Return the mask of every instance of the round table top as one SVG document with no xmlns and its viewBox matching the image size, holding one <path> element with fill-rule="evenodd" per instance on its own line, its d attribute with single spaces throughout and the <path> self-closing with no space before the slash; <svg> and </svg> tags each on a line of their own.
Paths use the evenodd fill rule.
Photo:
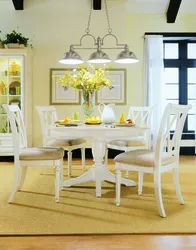
<svg viewBox="0 0 196 250">
<path fill-rule="evenodd" d="M 83 124 L 85 125 L 81 125 L 74 127 L 68 127 L 64 126 L 54 127 L 51 128 L 51 134 L 62 138 L 64 136 L 67 138 L 76 138 L 80 137 L 91 138 L 102 138 L 121 137 L 131 137 L 140 136 L 144 134 L 144 132 L 148 131 L 150 129 L 146 127 L 132 126 L 127 127 L 125 126 L 115 127 L 104 125 L 87 125 Z"/>
</svg>

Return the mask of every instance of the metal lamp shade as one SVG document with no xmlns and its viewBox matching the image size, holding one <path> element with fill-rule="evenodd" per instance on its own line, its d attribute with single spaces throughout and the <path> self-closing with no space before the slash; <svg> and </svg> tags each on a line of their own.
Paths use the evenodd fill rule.
<svg viewBox="0 0 196 250">
<path fill-rule="evenodd" d="M 85 62 L 83 61 L 78 53 L 72 50 L 69 50 L 71 51 L 65 53 L 63 58 L 60 61 L 59 59 L 59 63 L 66 64 L 74 65 L 75 64 L 81 64 Z"/>
<path fill-rule="evenodd" d="M 91 54 L 89 59 L 88 62 L 91 63 L 107 63 L 111 62 L 111 60 L 106 53 L 100 50 L 97 50 L 97 51 Z"/>
<path fill-rule="evenodd" d="M 134 53 L 130 51 L 125 49 L 124 51 L 123 51 L 118 55 L 116 61 L 115 59 L 115 63 L 126 63 L 124 64 L 129 63 L 135 63 L 139 61 Z"/>
</svg>

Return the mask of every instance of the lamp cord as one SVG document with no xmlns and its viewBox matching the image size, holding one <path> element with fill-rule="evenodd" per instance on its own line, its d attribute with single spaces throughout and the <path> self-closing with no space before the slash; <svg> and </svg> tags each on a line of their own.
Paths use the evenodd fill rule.
<svg viewBox="0 0 196 250">
<path fill-rule="evenodd" d="M 104 0 L 105 6 L 106 15 L 108 24 L 108 31 L 110 35 L 112 33 L 112 29 L 110 25 L 109 14 L 107 5 L 107 1 L 105 0 Z"/>
<path fill-rule="evenodd" d="M 110 25 L 109 14 L 107 4 L 107 0 L 104 0 L 106 14 L 108 25 L 108 33 L 110 34 L 112 33 L 112 29 Z M 90 5 L 90 10 L 89 17 L 86 30 L 85 31 L 88 35 L 90 32 L 91 17 L 92 15 L 92 0 L 89 2 L 91 2 Z"/>
<path fill-rule="evenodd" d="M 89 2 L 91 2 L 90 7 L 89 19 L 88 20 L 87 27 L 85 31 L 88 35 L 90 32 L 90 27 L 92 12 L 92 0 Z"/>
</svg>

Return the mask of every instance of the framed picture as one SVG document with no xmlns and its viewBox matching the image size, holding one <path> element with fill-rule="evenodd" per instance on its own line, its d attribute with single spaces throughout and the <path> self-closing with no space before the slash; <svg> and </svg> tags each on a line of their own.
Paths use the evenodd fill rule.
<svg viewBox="0 0 196 250">
<path fill-rule="evenodd" d="M 126 103 L 126 69 L 110 69 L 108 73 L 108 77 L 111 81 L 111 85 L 109 87 L 101 89 L 98 92 L 97 90 L 96 101 L 96 105 L 98 105 L 100 103 L 113 103 L 121 105 L 125 105 Z"/>
<path fill-rule="evenodd" d="M 79 91 L 72 88 L 73 87 L 65 86 L 60 86 L 62 85 L 57 83 L 58 79 L 57 79 L 52 76 L 63 76 L 66 71 L 69 71 L 69 69 L 57 69 L 53 68 L 51 69 L 50 70 L 50 104 L 53 105 L 71 105 L 69 104 L 75 105 L 79 105 L 80 103 L 80 95 Z"/>
</svg>

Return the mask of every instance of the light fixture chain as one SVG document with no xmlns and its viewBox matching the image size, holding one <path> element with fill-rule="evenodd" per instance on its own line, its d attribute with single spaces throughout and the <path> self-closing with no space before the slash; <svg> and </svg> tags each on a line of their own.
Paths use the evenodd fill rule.
<svg viewBox="0 0 196 250">
<path fill-rule="evenodd" d="M 88 35 L 90 32 L 90 27 L 92 12 L 92 0 L 89 2 L 91 2 L 90 6 L 90 10 L 88 22 L 87 27 L 85 31 Z"/>
<path fill-rule="evenodd" d="M 107 0 L 104 0 L 106 13 L 108 24 L 108 32 L 111 34 L 112 33 L 112 29 L 110 25 L 109 14 L 107 4 Z"/>
</svg>

